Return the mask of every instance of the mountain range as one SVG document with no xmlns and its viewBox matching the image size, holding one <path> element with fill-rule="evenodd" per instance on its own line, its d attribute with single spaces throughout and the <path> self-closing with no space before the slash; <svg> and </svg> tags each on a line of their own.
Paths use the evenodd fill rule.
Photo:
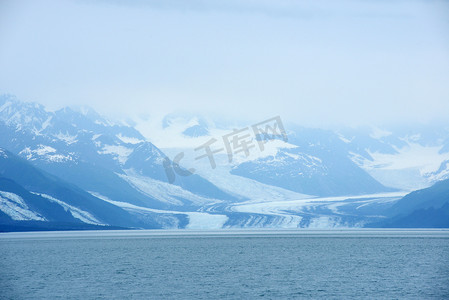
<svg viewBox="0 0 449 300">
<path fill-rule="evenodd" d="M 424 126 L 390 131 L 364 128 L 333 130 L 313 129 L 285 123 L 289 140 L 275 140 L 267 142 L 267 149 L 247 156 L 240 154 L 230 163 L 225 151 L 216 155 L 217 167 L 211 168 L 207 159 L 198 160 L 195 150 L 209 139 L 219 140 L 233 130 L 222 124 L 218 125 L 197 116 L 166 116 L 157 131 L 143 133 L 127 123 L 108 119 L 89 108 L 65 108 L 55 111 L 49 111 L 39 104 L 20 101 L 11 95 L 2 95 L 0 101 L 0 230 L 102 229 L 119 228 L 213 228 L 248 227 L 351 227 L 372 226 L 407 226 L 406 217 L 418 213 L 446 215 L 447 194 L 415 193 L 402 197 L 410 191 L 435 185 L 435 189 L 446 184 L 449 177 L 449 129 L 439 126 Z M 180 147 L 167 146 L 173 140 L 182 141 Z M 159 140 L 151 134 L 167 137 L 167 142 Z M 439 205 L 413 205 L 437 201 Z M 175 157 L 180 152 L 183 158 L 179 163 Z M 160 148 L 150 141 L 160 141 Z"/>
</svg>

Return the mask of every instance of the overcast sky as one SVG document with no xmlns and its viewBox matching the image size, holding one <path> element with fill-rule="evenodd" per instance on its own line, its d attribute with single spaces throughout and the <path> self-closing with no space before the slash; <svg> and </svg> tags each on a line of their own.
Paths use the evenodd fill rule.
<svg viewBox="0 0 449 300">
<path fill-rule="evenodd" d="M 449 117 L 449 1 L 285 1 L 281 0 L 175 1 L 136 1 L 131 5 L 124 1 L 0 1 L 0 93 L 12 93 L 23 100 L 39 102 L 53 109 L 68 105 L 88 105 L 105 114 L 148 114 L 165 113 L 177 110 L 212 115 L 218 114 L 231 118 L 261 119 L 275 115 L 306 125 L 341 124 L 375 124 L 393 122 L 427 121 Z"/>
</svg>

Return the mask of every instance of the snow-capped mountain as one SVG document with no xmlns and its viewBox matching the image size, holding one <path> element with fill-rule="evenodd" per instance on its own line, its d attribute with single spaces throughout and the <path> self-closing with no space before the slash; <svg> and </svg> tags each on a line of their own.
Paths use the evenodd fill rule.
<svg viewBox="0 0 449 300">
<path fill-rule="evenodd" d="M 30 223 L 36 228 L 55 228 L 59 226 L 66 228 L 95 228 L 99 229 L 110 226 L 156 228 L 160 227 L 154 222 L 141 222 L 126 211 L 120 208 L 95 197 L 83 190 L 50 174 L 40 170 L 27 161 L 0 147 L 0 213 L 2 225 L 16 225 L 25 226 L 19 221 L 27 221 L 24 225 L 31 226 L 29 222 L 45 222 L 43 223 Z"/>
<path fill-rule="evenodd" d="M 244 202 L 218 205 L 208 208 L 211 211 L 226 211 L 229 217 L 228 226 L 258 227 L 273 226 L 289 227 L 332 226 L 364 226 L 382 217 L 394 203 L 409 191 L 422 187 L 429 186 L 439 178 L 446 176 L 447 152 L 444 148 L 447 142 L 449 130 L 443 126 L 408 126 L 404 129 L 398 128 L 387 130 L 374 127 L 348 128 L 335 131 L 300 127 L 287 123 L 288 143 L 281 142 L 249 157 L 228 162 L 226 155 L 216 154 L 217 168 L 212 170 L 208 163 L 195 160 L 192 149 L 202 144 L 210 138 L 219 139 L 236 127 L 217 126 L 210 122 L 206 123 L 209 136 L 197 137 L 186 137 L 182 132 L 193 125 L 200 117 L 194 116 L 172 117 L 163 120 L 160 133 L 154 126 L 159 143 L 166 145 L 162 149 L 172 157 L 182 151 L 187 157 L 183 162 L 189 167 L 195 167 L 198 173 L 225 191 L 242 195 L 250 199 Z M 164 133 L 184 146 L 174 147 L 163 139 Z M 309 195 L 326 196 L 323 198 L 315 198 Z M 147 137 L 154 137 L 150 132 Z"/>
<path fill-rule="evenodd" d="M 426 125 L 404 128 L 394 128 L 388 131 L 374 128 L 345 129 L 340 132 L 340 137 L 346 144 L 349 155 L 353 161 L 381 183 L 401 189 L 409 191 L 430 186 L 436 182 L 449 178 L 448 162 L 449 158 L 449 148 L 447 144 L 449 137 L 449 127 L 440 124 L 435 125 Z"/>
<path fill-rule="evenodd" d="M 153 186 L 152 180 L 167 182 L 166 170 L 163 164 L 167 156 L 151 143 L 147 141 L 138 131 L 131 127 L 120 123 L 114 123 L 102 117 L 90 109 L 86 109 L 78 111 L 68 108 L 61 109 L 55 112 L 47 112 L 42 106 L 21 102 L 9 97 L 4 97 L 0 102 L 0 121 L 4 124 L 0 126 L 1 134 L 1 145 L 32 162 L 48 172 L 74 183 L 87 190 L 99 193 L 117 201 L 128 202 L 144 206 L 159 207 L 169 207 L 174 203 L 167 200 L 170 196 L 170 192 L 166 190 L 166 199 L 152 195 L 151 189 L 141 189 L 142 185 L 136 185 L 134 180 L 137 176 L 147 182 L 146 186 Z M 186 195 L 192 192 L 198 193 L 214 202 L 218 199 L 230 200 L 234 198 L 224 193 L 198 175 L 193 175 L 186 178 L 179 178 L 173 183 L 182 187 Z M 184 197 L 177 192 L 177 206 L 189 205 L 194 201 L 191 196 Z"/>
<path fill-rule="evenodd" d="M 48 111 L 41 105 L 19 101 L 11 96 L 1 96 L 0 101 L 0 146 L 4 164 L 0 166 L 1 222 L 15 226 L 22 221 L 33 222 L 35 227 L 43 228 L 41 222 L 62 228 L 87 228 L 86 226 L 109 226 L 151 228 L 303 227 L 358 227 L 381 221 L 397 200 L 414 188 L 430 186 L 433 182 L 449 177 L 448 130 L 444 128 L 417 128 L 413 130 L 382 130 L 375 128 L 347 129 L 336 131 L 305 128 L 287 123 L 287 137 L 277 136 L 257 151 L 258 136 L 250 137 L 251 153 L 235 155 L 231 161 L 222 139 L 240 127 L 230 122 L 215 123 L 198 116 L 169 115 L 145 129 L 144 135 L 136 129 L 146 127 L 137 120 L 136 127 L 120 122 L 109 120 L 88 108 L 64 108 L 54 112 Z M 210 140 L 214 140 L 216 168 L 212 168 L 208 159 L 198 159 L 198 149 Z M 47 190 L 49 185 L 72 191 L 64 193 L 58 188 Z M 149 141 L 155 141 L 164 147 L 159 148 Z M 242 125 L 250 132 L 251 124 Z M 104 214 L 112 210 L 109 217 Z"/>
<path fill-rule="evenodd" d="M 232 169 L 232 174 L 248 177 L 267 184 L 278 186 L 300 193 L 321 196 L 333 196 L 344 195 L 367 194 L 394 191 L 394 189 L 384 186 L 378 182 L 367 173 L 356 165 L 348 156 L 343 144 L 334 133 L 323 130 L 299 128 L 289 136 L 289 143 L 297 146 L 293 148 L 280 149 L 276 154 L 239 164 Z"/>
</svg>

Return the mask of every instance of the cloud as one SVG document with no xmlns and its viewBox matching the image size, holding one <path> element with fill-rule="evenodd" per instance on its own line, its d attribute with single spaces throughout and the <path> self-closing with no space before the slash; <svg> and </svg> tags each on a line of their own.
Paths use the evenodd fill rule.
<svg viewBox="0 0 449 300">
<path fill-rule="evenodd" d="M 160 114 L 177 110 L 255 120 L 280 115 L 289 120 L 314 125 L 349 123 L 368 123 L 426 121 L 445 117 L 449 107 L 449 50 L 447 38 L 447 17 L 440 12 L 448 7 L 437 1 L 348 1 L 336 3 L 329 1 L 302 2 L 296 1 L 139 1 L 131 3 L 122 1 L 66 1 L 56 2 L 8 1 L 7 17 L 2 21 L 0 57 L 0 91 L 15 94 L 25 100 L 33 100 L 55 108 L 66 105 L 87 104 L 102 112 L 116 114 Z"/>
</svg>

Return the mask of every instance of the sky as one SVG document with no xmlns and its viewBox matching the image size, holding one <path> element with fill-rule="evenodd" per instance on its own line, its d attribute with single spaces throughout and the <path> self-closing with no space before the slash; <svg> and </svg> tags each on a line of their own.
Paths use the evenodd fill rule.
<svg viewBox="0 0 449 300">
<path fill-rule="evenodd" d="M 196 0 L 130 1 L 46 1 L 0 0 L 0 92 L 16 95 L 21 100 L 39 102 L 52 109 L 73 105 L 89 105 L 101 113 L 117 116 L 145 116 L 162 115 L 173 111 L 256 121 L 279 115 L 285 120 L 312 126 L 381 124 L 390 123 L 423 122 L 448 119 L 449 105 L 449 1 L 369 1 L 318 1 L 254 0 L 202 1 Z"/>
</svg>

